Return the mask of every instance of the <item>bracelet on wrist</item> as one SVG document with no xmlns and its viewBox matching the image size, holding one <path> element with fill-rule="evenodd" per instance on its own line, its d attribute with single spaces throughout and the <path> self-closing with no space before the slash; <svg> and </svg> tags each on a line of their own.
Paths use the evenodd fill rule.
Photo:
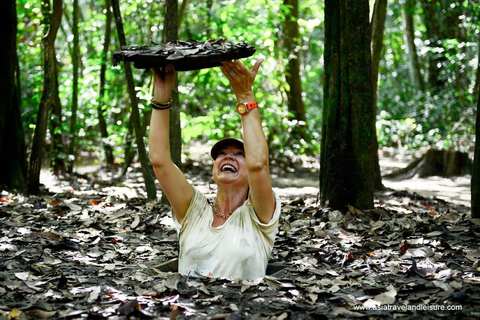
<svg viewBox="0 0 480 320">
<path fill-rule="evenodd" d="M 151 106 L 153 109 L 160 110 L 168 109 L 171 107 L 172 101 L 173 101 L 171 97 L 170 98 L 167 102 L 162 103 L 157 101 L 153 98 L 152 98 L 151 102 Z"/>
</svg>

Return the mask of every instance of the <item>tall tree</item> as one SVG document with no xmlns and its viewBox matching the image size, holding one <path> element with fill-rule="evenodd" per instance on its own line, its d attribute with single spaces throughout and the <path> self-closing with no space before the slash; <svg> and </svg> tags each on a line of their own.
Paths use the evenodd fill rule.
<svg viewBox="0 0 480 320">
<path fill-rule="evenodd" d="M 473 94 L 476 97 L 478 97 L 480 84 L 480 63 L 477 67 L 477 69 L 475 75 L 475 82 Z M 477 57 L 477 61 L 480 61 L 480 50 L 478 50 Z M 480 48 L 480 36 L 479 38 L 478 36 L 477 43 L 478 48 Z"/>
<path fill-rule="evenodd" d="M 63 122 L 62 111 L 62 107 L 59 100 L 58 103 L 54 103 L 52 106 L 52 111 L 50 119 L 50 123 L 49 131 L 52 137 L 51 142 L 50 150 L 51 156 L 51 167 L 56 175 L 64 174 L 66 171 L 66 156 L 68 151 L 64 142 Z M 58 83 L 57 86 L 58 89 Z"/>
<path fill-rule="evenodd" d="M 384 34 L 386 16 L 387 0 L 376 0 L 372 16 L 372 21 L 371 25 L 372 29 L 371 41 L 372 59 L 372 76 L 374 107 L 376 108 L 377 102 L 377 97 L 378 78 L 380 61 L 383 48 Z"/>
<path fill-rule="evenodd" d="M 148 200 L 152 200 L 156 199 L 156 187 L 155 182 L 148 158 L 143 138 L 144 134 L 141 123 L 133 76 L 133 72 L 129 63 L 123 63 L 127 84 L 131 106 L 132 107 L 131 114 L 132 119 L 135 130 L 135 136 L 139 160 L 141 164 L 144 181 Z M 118 0 L 112 0 L 111 2 L 120 46 L 126 46 L 126 39 Z"/>
<path fill-rule="evenodd" d="M 285 73 L 287 88 L 287 103 L 289 112 L 293 114 L 293 118 L 302 121 L 306 121 L 305 108 L 302 98 L 302 87 L 300 75 L 300 59 L 301 41 L 298 22 L 299 16 L 299 5 L 298 0 L 284 0 L 283 4 L 289 9 L 287 14 L 285 16 L 284 35 L 283 42 L 284 52 L 287 57 L 287 61 Z"/>
<path fill-rule="evenodd" d="M 374 123 L 372 81 L 371 56 L 371 33 L 369 21 L 369 0 L 325 0 L 325 46 L 324 63 L 325 67 L 324 88 L 324 102 L 321 149 L 320 168 L 320 199 L 322 204 L 337 208 L 344 208 L 350 205 L 363 209 L 373 208 L 374 184 L 373 180 L 374 168 L 373 164 L 374 154 Z"/>
<path fill-rule="evenodd" d="M 49 114 L 50 110 L 60 106 L 60 101 L 58 93 L 58 85 L 55 48 L 55 41 L 61 21 L 63 12 L 62 0 L 53 0 L 53 9 L 49 0 L 42 0 L 43 26 L 44 28 L 42 41 L 43 51 L 44 79 L 44 85 L 43 92 L 37 115 L 37 120 L 35 129 L 29 166 L 27 176 L 27 189 L 29 193 L 36 194 L 39 192 L 41 166 L 45 147 L 45 139 L 47 128 Z"/>
<path fill-rule="evenodd" d="M 474 160 L 473 171 L 471 181 L 471 206 L 472 218 L 480 218 L 480 111 L 480 96 L 477 99 L 477 106 L 476 125 L 475 127 L 476 131 L 475 136 L 476 134 L 474 153 Z"/>
<path fill-rule="evenodd" d="M 428 57 L 429 61 L 428 68 L 428 78 L 429 88 L 438 90 L 439 88 L 443 87 L 444 81 L 439 77 L 441 63 L 444 59 L 443 55 L 438 54 L 444 52 L 441 39 L 443 38 L 441 31 L 440 20 L 438 16 L 438 8 L 440 5 L 440 0 L 421 0 L 423 12 L 423 18 L 426 29 L 426 34 L 430 44 L 431 49 Z"/>
<path fill-rule="evenodd" d="M 387 0 L 376 0 L 374 7 L 371 26 L 372 26 L 371 44 L 372 56 L 372 77 L 373 99 L 373 110 L 375 117 L 377 113 L 377 96 L 378 78 L 380 61 L 383 48 L 384 34 L 386 16 Z M 374 164 L 374 186 L 376 190 L 380 190 L 384 188 L 382 181 L 380 165 L 379 164 L 378 150 L 379 148 L 376 130 L 373 131 L 374 137 L 375 148 L 373 164 Z"/>
<path fill-rule="evenodd" d="M 106 20 L 105 25 L 106 25 L 104 42 L 103 47 L 101 65 L 99 81 L 99 103 L 97 108 L 97 112 L 99 121 L 99 128 L 102 139 L 106 162 L 111 167 L 114 163 L 113 147 L 108 142 L 109 135 L 107 129 L 107 125 L 106 120 L 104 114 L 106 112 L 105 99 L 106 72 L 107 66 L 107 61 L 108 53 L 110 49 L 111 38 L 111 34 L 112 14 L 111 9 L 110 0 L 106 0 Z"/>
<path fill-rule="evenodd" d="M 0 140 L 0 190 L 4 188 L 9 189 L 23 189 L 26 176 L 26 165 L 25 142 L 21 119 L 20 89 L 18 61 L 17 56 L 17 25 L 16 0 L 8 0 L 6 1 L 0 1 L 0 28 L 2 31 L 0 34 L 0 42 L 3 46 L 0 52 L 0 98 Z"/>
<path fill-rule="evenodd" d="M 73 71 L 72 80 L 72 102 L 70 124 L 70 142 L 68 152 L 69 158 L 67 171 L 72 174 L 75 158 L 75 144 L 77 132 L 76 128 L 77 124 L 78 96 L 79 68 L 79 32 L 78 28 L 79 20 L 79 7 L 78 0 L 73 0 L 73 18 L 72 29 L 73 39 L 72 62 Z"/>
<path fill-rule="evenodd" d="M 181 161 L 182 147 L 180 116 L 180 107 L 178 89 L 178 80 L 173 90 L 172 95 L 173 103 L 170 112 L 170 145 L 172 161 L 180 168 L 182 167 Z M 173 41 L 178 39 L 178 0 L 166 0 L 166 14 L 164 30 L 165 30 L 165 37 L 167 42 Z"/>
<path fill-rule="evenodd" d="M 185 12 L 188 4 L 188 0 L 183 0 L 181 4 L 181 5 L 178 16 L 178 25 L 180 26 L 182 22 L 185 15 Z"/>
<path fill-rule="evenodd" d="M 469 63 L 463 58 L 459 58 L 467 56 L 466 49 L 468 46 L 469 42 L 467 38 L 464 21 L 466 16 L 465 3 L 463 0 L 450 0 L 448 1 L 444 1 L 442 11 L 444 19 L 442 22 L 443 32 L 447 40 L 454 40 L 460 44 L 457 46 L 446 46 L 446 50 L 445 55 L 448 57 L 453 57 L 457 56 L 457 62 L 455 65 L 455 73 L 454 83 L 460 95 L 462 100 L 465 99 L 465 93 L 469 83 L 470 79 L 469 80 L 465 71 L 465 64 Z M 468 102 L 467 106 L 469 109 L 470 105 Z"/>
<path fill-rule="evenodd" d="M 408 56 L 410 72 L 411 77 L 412 81 L 418 90 L 424 91 L 425 85 L 422 74 L 419 59 L 415 42 L 414 21 L 415 4 L 415 0 L 406 0 L 404 4 L 403 16 L 403 20 L 405 33 L 405 41 L 407 45 Z"/>
</svg>

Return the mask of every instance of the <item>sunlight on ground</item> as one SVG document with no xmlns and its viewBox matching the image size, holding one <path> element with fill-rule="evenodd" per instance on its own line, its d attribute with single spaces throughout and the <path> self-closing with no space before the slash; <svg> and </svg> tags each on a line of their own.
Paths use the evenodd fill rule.
<svg viewBox="0 0 480 320">
<path fill-rule="evenodd" d="M 436 197 L 452 203 L 464 205 L 470 207 L 471 199 L 470 180 L 471 176 L 463 176 L 454 178 L 431 177 L 422 179 L 416 178 L 398 181 L 383 179 L 385 187 L 399 191 L 415 192 L 426 197 Z M 300 175 L 295 172 L 290 172 L 282 174 L 272 174 L 272 181 L 275 193 L 280 197 L 291 198 L 299 197 L 305 199 L 310 198 L 317 198 L 319 190 L 319 178 L 318 169 L 306 174 L 304 172 Z M 42 170 L 41 177 L 41 182 L 48 188 L 50 192 L 59 193 L 73 190 L 67 181 L 59 181 L 49 170 Z M 112 187 L 112 192 L 126 199 L 146 196 L 142 185 L 125 183 L 121 186 Z M 398 156 L 384 157 L 381 152 L 380 163 L 383 175 L 397 169 L 402 168 L 408 165 L 408 157 L 403 158 Z M 208 152 L 208 147 L 195 145 L 190 147 L 188 151 L 189 156 L 195 158 L 202 157 L 209 157 Z M 102 167 L 98 165 L 77 167 L 76 172 L 80 174 L 89 174 L 97 171 Z M 204 191 L 208 194 L 213 191 L 206 188 Z M 205 186 L 197 186 L 203 190 Z M 80 190 L 74 190 L 76 193 Z M 95 192 L 91 190 L 87 192 Z"/>
<path fill-rule="evenodd" d="M 273 189 L 276 195 L 277 194 L 280 198 L 285 197 L 289 198 L 296 197 L 300 197 L 305 199 L 314 197 L 315 198 L 316 198 L 319 190 L 318 188 L 311 187 L 297 188 L 293 187 L 289 188 L 276 188 L 274 187 Z"/>
<path fill-rule="evenodd" d="M 55 193 L 71 192 L 78 195 L 88 195 L 86 194 L 95 195 L 96 193 L 94 184 L 92 190 L 74 190 L 68 181 L 59 180 L 51 171 L 45 170 L 41 171 L 40 181 L 50 192 Z M 145 198 L 146 194 L 143 183 L 131 183 L 125 182 L 120 185 L 108 187 L 102 187 L 102 192 L 106 192 L 110 195 L 125 199 L 125 200 L 138 197 Z M 85 166 L 74 169 L 78 174 L 90 174 L 101 169 L 101 166 Z"/>
<path fill-rule="evenodd" d="M 385 187 L 397 190 L 405 190 L 409 192 L 415 192 L 426 197 L 436 197 L 455 204 L 461 204 L 470 207 L 471 202 L 470 177 L 468 176 L 454 178 L 452 179 L 437 177 L 431 177 L 422 179 L 416 178 L 398 181 L 387 180 L 383 180 Z"/>
<path fill-rule="evenodd" d="M 401 180 L 395 180 L 383 179 L 383 183 L 385 187 L 400 191 L 404 190 L 410 192 L 415 192 L 425 197 L 436 197 L 452 203 L 464 205 L 470 208 L 471 202 L 471 190 L 470 188 L 471 176 L 468 175 L 459 177 L 447 178 L 438 177 L 434 176 L 426 178 L 416 178 Z M 387 174 L 399 169 L 404 168 L 409 164 L 412 159 L 404 156 L 394 156 L 386 157 L 382 156 L 382 152 L 380 152 L 380 166 L 383 174 Z M 390 153 L 393 155 L 396 153 L 392 152 Z"/>
</svg>

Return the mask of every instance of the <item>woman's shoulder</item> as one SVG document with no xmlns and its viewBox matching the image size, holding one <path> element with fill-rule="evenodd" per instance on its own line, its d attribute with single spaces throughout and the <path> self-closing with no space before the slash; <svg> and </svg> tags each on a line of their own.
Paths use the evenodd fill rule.
<svg viewBox="0 0 480 320">
<path fill-rule="evenodd" d="M 193 189 L 194 189 L 194 193 L 191 202 L 190 207 L 193 205 L 198 205 L 203 206 L 206 204 L 208 204 L 208 199 L 206 195 L 197 187 L 194 186 Z"/>
</svg>

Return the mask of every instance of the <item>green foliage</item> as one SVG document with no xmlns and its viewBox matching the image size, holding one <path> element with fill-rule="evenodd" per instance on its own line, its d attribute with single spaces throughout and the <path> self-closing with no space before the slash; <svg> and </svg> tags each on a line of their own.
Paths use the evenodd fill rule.
<svg viewBox="0 0 480 320">
<path fill-rule="evenodd" d="M 234 43 L 245 42 L 256 46 L 257 53 L 243 62 L 250 67 L 259 57 L 264 59 L 254 87 L 273 161 L 285 162 L 303 154 L 315 155 L 319 153 L 323 100 L 323 46 L 324 36 L 323 1 L 304 0 L 300 4 L 300 46 L 293 52 L 283 52 L 282 47 L 284 21 L 290 10 L 279 0 L 203 1 L 189 0 L 179 30 L 179 38 L 203 40 L 225 36 Z M 416 43 L 424 80 L 428 80 L 428 63 L 431 58 L 437 56 L 441 64 L 440 75 L 445 85 L 435 91 L 428 87 L 423 93 L 414 87 L 410 77 L 409 63 L 405 45 L 402 15 L 403 2 L 389 2 L 385 34 L 383 58 L 380 67 L 378 94 L 378 138 L 381 146 L 398 146 L 413 148 L 436 146 L 470 150 L 473 139 L 473 122 L 476 100 L 473 94 L 478 60 L 479 4 L 472 0 L 459 1 L 454 10 L 461 10 L 461 25 L 457 26 L 462 37 L 448 38 L 441 43 L 441 47 L 433 47 L 426 37 L 426 29 L 421 19 L 423 12 L 418 2 L 415 12 Z M 219 68 L 178 73 L 181 108 L 182 136 L 185 144 L 195 140 L 206 141 L 227 136 L 240 136 L 240 119 L 235 110 L 236 100 Z M 85 153 L 102 156 L 102 140 L 98 131 L 99 77 L 105 33 L 105 1 L 80 1 L 80 49 L 81 57 L 76 148 L 78 154 Z M 20 0 L 17 4 L 18 26 L 18 51 L 21 74 L 23 119 L 27 140 L 27 146 L 31 144 L 38 106 L 43 92 L 43 62 L 41 44 L 43 31 L 40 1 Z M 112 67 L 110 54 L 107 58 L 106 88 L 103 113 L 107 121 L 109 136 L 106 142 L 114 147 L 117 161 L 122 161 L 124 146 L 131 138 L 129 101 L 122 66 Z M 121 8 L 128 45 L 147 45 L 152 41 L 163 42 L 164 1 L 121 1 Z M 57 40 L 58 79 L 62 109 L 62 126 L 59 131 L 68 138 L 72 90 L 72 0 L 65 0 L 64 15 Z M 301 124 L 289 119 L 286 102 L 285 64 L 290 53 L 299 55 L 302 66 L 300 75 L 304 93 L 302 97 L 306 107 L 307 124 Z M 151 94 L 151 76 L 149 71 L 133 69 L 141 111 L 146 115 Z M 112 39 L 110 51 L 119 50 L 114 23 L 112 27 Z M 296 138 L 298 129 L 302 131 L 302 138 Z"/>
<path fill-rule="evenodd" d="M 410 79 L 409 64 L 407 53 L 405 52 L 404 33 L 402 22 L 402 5 L 392 3 L 389 7 L 386 25 L 384 59 L 380 67 L 377 126 L 377 132 L 380 146 L 392 146 L 412 149 L 429 147 L 446 148 L 468 151 L 473 147 L 473 115 L 476 102 L 473 92 L 476 76 L 478 49 L 477 40 L 474 34 L 478 34 L 478 18 L 472 14 L 478 11 L 478 4 L 465 11 L 461 21 L 465 24 L 459 26 L 468 37 L 464 40 L 457 38 L 448 38 L 442 41 L 440 46 L 434 46 L 426 36 L 425 28 L 419 20 L 415 20 L 417 51 L 427 87 L 424 92 L 419 91 Z M 428 67 L 429 59 L 437 59 L 441 64 L 439 76 L 444 84 L 441 88 L 432 88 L 428 81 Z M 421 14 L 421 10 L 417 8 L 417 15 Z"/>
</svg>

